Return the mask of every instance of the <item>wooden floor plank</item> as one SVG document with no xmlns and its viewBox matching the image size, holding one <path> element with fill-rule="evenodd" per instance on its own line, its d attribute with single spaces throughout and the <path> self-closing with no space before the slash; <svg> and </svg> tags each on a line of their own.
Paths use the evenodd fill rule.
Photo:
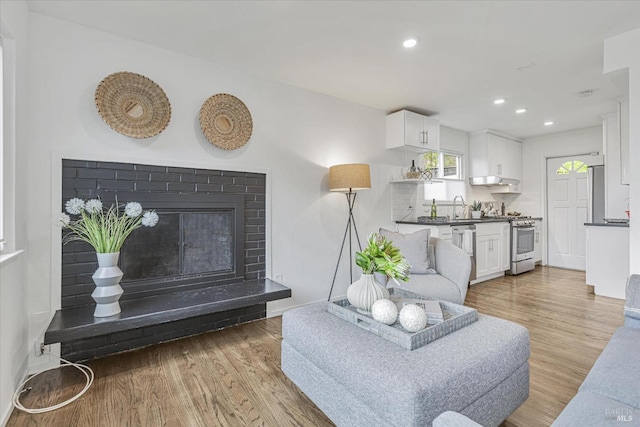
<svg viewBox="0 0 640 427">
<path fill-rule="evenodd" d="M 66 407 L 46 414 L 31 415 L 15 410 L 9 419 L 8 426 L 194 426 L 329 426 L 333 425 L 320 410 L 284 376 L 280 369 L 281 318 L 277 317 L 94 360 L 89 363 L 96 373 L 94 385 L 82 398 Z M 529 399 L 503 423 L 503 427 L 526 427 L 549 426 L 572 397 L 613 333 L 623 322 L 623 300 L 594 296 L 591 288 L 585 285 L 585 273 L 538 266 L 535 271 L 516 276 L 507 276 L 472 286 L 468 293 L 466 303 L 484 313 L 519 323 L 529 329 L 531 344 L 531 383 Z M 65 367 L 32 381 L 33 390 L 21 399 L 25 405 L 50 405 L 67 398 L 83 386 L 82 376 Z"/>
</svg>

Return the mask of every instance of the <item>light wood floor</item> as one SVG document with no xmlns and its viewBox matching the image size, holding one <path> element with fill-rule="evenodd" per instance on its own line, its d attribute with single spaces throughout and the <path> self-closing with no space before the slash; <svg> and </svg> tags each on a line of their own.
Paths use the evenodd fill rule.
<svg viewBox="0 0 640 427">
<path fill-rule="evenodd" d="M 81 399 L 57 411 L 38 415 L 31 415 L 14 410 L 7 426 L 314 426 L 330 426 L 330 421 L 280 371 L 281 318 L 273 318 L 91 361 L 96 376 L 95 384 Z M 508 276 L 472 286 L 465 304 L 475 307 L 481 312 L 517 322 L 529 328 L 531 343 L 531 377 L 530 398 L 502 425 L 527 427 L 548 426 L 572 397 L 613 333 L 623 322 L 623 300 L 594 296 L 585 283 L 584 273 L 551 268 L 538 267 L 535 271 L 514 277 Z M 23 396 L 24 406 L 47 406 L 66 399 L 84 385 L 82 378 L 71 368 L 63 368 L 32 382 L 33 390 Z"/>
</svg>

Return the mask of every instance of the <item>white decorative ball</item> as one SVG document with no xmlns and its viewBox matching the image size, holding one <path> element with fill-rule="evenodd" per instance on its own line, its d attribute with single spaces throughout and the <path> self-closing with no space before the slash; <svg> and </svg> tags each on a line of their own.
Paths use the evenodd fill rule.
<svg viewBox="0 0 640 427">
<path fill-rule="evenodd" d="M 410 332 L 416 332 L 426 327 L 427 323 L 427 315 L 424 309 L 421 308 L 414 304 L 408 304 L 402 308 L 399 315 L 399 319 L 401 326 L 405 329 Z"/>
<path fill-rule="evenodd" d="M 372 316 L 375 320 L 388 325 L 392 325 L 396 320 L 398 316 L 398 311 L 395 303 L 388 299 L 380 299 L 375 301 L 371 309 Z"/>
</svg>

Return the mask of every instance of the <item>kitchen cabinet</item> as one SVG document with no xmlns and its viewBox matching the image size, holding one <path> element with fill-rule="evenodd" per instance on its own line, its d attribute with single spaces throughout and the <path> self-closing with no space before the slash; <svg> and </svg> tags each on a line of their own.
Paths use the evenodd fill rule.
<svg viewBox="0 0 640 427">
<path fill-rule="evenodd" d="M 522 177 L 521 175 L 522 165 L 522 147 L 521 142 L 513 138 L 508 138 L 489 131 L 484 131 L 480 133 L 471 134 L 469 151 L 470 155 L 470 173 L 471 177 L 496 176 L 520 181 Z"/>
<path fill-rule="evenodd" d="M 542 226 L 542 221 L 537 221 L 535 222 L 534 245 L 534 261 L 537 265 L 542 263 L 542 239 L 543 235 Z"/>
<path fill-rule="evenodd" d="M 511 240 L 511 227 L 509 223 L 501 224 L 501 240 L 502 254 L 501 256 L 502 266 L 501 270 L 504 271 L 510 270 L 511 266 L 510 258 Z"/>
<path fill-rule="evenodd" d="M 594 294 L 603 296 L 621 299 L 625 299 L 625 288 L 630 269 L 629 244 L 629 226 L 585 225 L 586 235 L 586 284 L 594 286 Z"/>
<path fill-rule="evenodd" d="M 500 234 L 495 235 L 477 236 L 476 245 L 476 272 L 477 278 L 479 278 L 502 271 L 501 252 L 501 241 Z"/>
<path fill-rule="evenodd" d="M 440 127 L 439 121 L 429 117 L 406 110 L 402 110 L 395 113 L 389 114 L 386 119 L 386 145 L 387 149 L 399 149 L 416 152 L 439 151 Z"/>
<path fill-rule="evenodd" d="M 520 181 L 522 178 L 522 143 L 508 138 L 507 143 L 507 148 L 506 159 L 504 159 L 503 170 L 505 177 L 513 179 Z"/>
<path fill-rule="evenodd" d="M 503 252 L 503 244 L 502 229 L 503 223 L 490 223 L 488 224 L 476 224 L 476 280 L 472 283 L 476 283 L 487 279 L 504 275 L 503 262 L 504 253 Z"/>
</svg>

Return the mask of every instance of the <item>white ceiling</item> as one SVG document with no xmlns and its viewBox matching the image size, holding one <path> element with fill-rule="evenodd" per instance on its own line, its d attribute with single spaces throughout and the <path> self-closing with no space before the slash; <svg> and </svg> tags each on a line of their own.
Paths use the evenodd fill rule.
<svg viewBox="0 0 640 427">
<path fill-rule="evenodd" d="M 444 125 L 467 131 L 492 128 L 521 138 L 599 125 L 601 114 L 615 111 L 615 100 L 624 93 L 602 75 L 604 39 L 640 27 L 640 1 L 167 1 L 42 1 L 28 0 L 30 10 L 198 57 L 268 79 L 286 83 L 390 112 L 404 107 L 434 116 Z M 411 50 L 402 47 L 402 40 L 416 35 L 420 43 Z M 591 97 L 578 97 L 576 93 L 589 89 L 596 90 Z M 507 100 L 502 106 L 493 106 L 493 99 L 503 97 Z M 515 115 L 514 110 L 519 107 L 529 108 L 525 115 Z M 534 67 L 518 71 L 517 67 L 534 62 Z M 542 123 L 553 119 L 555 126 L 545 128 Z"/>
</svg>

